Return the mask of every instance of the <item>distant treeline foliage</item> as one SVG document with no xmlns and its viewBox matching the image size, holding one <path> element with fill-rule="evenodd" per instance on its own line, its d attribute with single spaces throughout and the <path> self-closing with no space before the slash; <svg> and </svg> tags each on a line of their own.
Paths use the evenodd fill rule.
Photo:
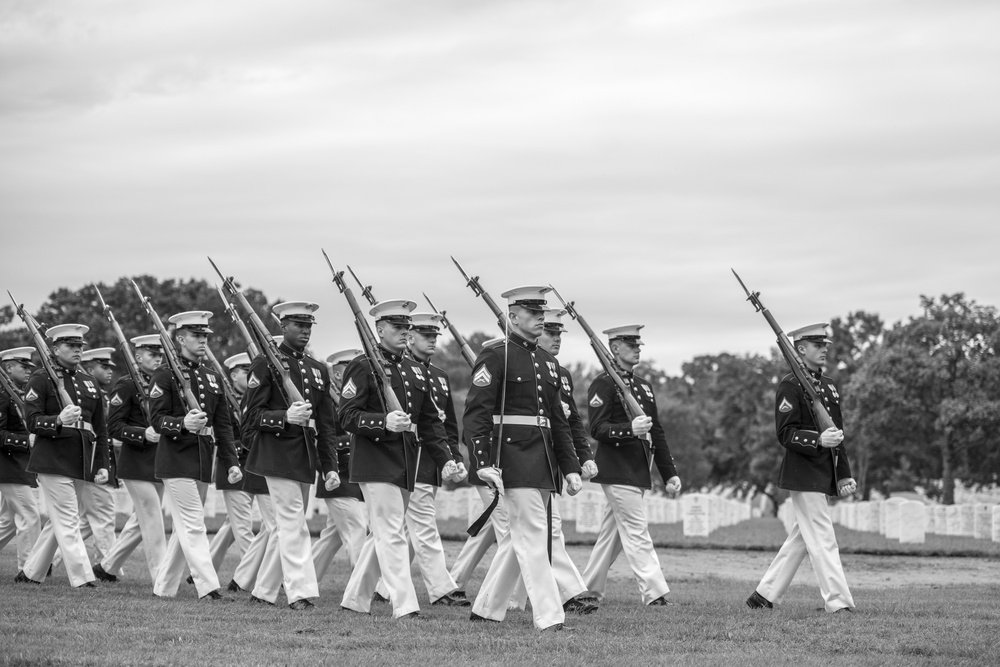
<svg viewBox="0 0 1000 667">
<path fill-rule="evenodd" d="M 994 307 L 980 305 L 960 294 L 920 298 L 922 314 L 887 327 L 876 314 L 860 311 L 832 319 L 833 337 L 827 371 L 840 387 L 844 410 L 846 442 L 860 493 L 867 497 L 873 488 L 885 493 L 922 486 L 952 504 L 956 477 L 974 485 L 1000 482 L 1000 319 Z M 787 369 L 775 346 L 770 356 L 721 354 L 699 356 L 682 365 L 680 377 L 669 376 L 647 358 L 636 371 L 652 381 L 671 450 L 686 486 L 753 483 L 762 488 L 776 479 L 782 453 L 774 434 L 774 391 Z M 148 275 L 136 279 L 163 318 L 180 311 L 205 309 L 213 311 L 211 347 L 220 358 L 243 351 L 245 346 L 212 285 L 203 280 L 158 280 Z M 75 292 L 62 288 L 53 293 L 35 314 L 44 325 L 76 321 L 90 326 L 89 346 L 117 346 L 90 285 Z M 153 331 L 126 277 L 111 285 L 98 285 L 128 337 Z M 450 375 L 460 419 L 471 371 L 451 338 L 442 343 L 433 361 Z M 28 335 L 9 306 L 0 309 L 0 349 L 31 344 Z M 567 364 L 574 377 L 577 403 L 585 420 L 587 415 L 586 389 L 600 370 L 595 364 Z M 249 288 L 243 292 L 270 327 L 269 302 L 261 291 Z M 462 332 L 476 353 L 493 333 Z M 769 335 L 761 320 L 761 336 Z"/>
</svg>

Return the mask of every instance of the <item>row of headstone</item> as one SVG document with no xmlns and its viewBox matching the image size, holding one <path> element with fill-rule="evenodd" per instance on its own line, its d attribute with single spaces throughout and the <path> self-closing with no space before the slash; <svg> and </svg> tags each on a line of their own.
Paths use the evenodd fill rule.
<svg viewBox="0 0 1000 667">
<path fill-rule="evenodd" d="M 937 505 L 904 498 L 893 497 L 883 501 L 839 502 L 830 509 L 833 522 L 850 529 L 865 532 L 878 532 L 888 539 L 898 540 L 902 543 L 924 543 L 928 534 L 970 537 L 1000 542 L 1000 505 L 982 503 L 958 505 Z"/>
</svg>

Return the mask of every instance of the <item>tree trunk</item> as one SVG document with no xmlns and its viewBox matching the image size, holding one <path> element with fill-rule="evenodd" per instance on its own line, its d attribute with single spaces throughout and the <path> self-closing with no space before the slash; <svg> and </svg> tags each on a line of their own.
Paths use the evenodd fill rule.
<svg viewBox="0 0 1000 667">
<path fill-rule="evenodd" d="M 950 505 L 954 504 L 954 490 L 953 453 L 951 443 L 951 434 L 949 429 L 944 435 L 942 445 L 942 472 L 943 492 L 942 503 L 946 505 Z"/>
</svg>

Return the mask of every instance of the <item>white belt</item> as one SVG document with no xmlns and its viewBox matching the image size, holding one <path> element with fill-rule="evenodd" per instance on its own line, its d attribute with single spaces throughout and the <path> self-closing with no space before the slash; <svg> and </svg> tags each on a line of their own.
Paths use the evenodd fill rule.
<svg viewBox="0 0 1000 667">
<path fill-rule="evenodd" d="M 502 423 L 507 425 L 534 426 L 544 428 L 550 428 L 549 418 L 542 416 L 505 415 L 493 415 L 493 421 L 496 426 Z"/>
<path fill-rule="evenodd" d="M 85 431 L 94 434 L 93 426 L 89 422 L 81 421 L 76 424 L 69 426 L 75 429 Z"/>
<path fill-rule="evenodd" d="M 214 438 L 214 427 L 206 426 L 197 432 L 196 435 L 201 436 L 206 436 Z"/>
</svg>

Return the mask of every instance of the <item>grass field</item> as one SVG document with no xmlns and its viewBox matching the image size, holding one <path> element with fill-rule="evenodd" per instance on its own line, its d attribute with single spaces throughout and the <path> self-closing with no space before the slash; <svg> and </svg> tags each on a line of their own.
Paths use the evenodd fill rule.
<svg viewBox="0 0 1000 667">
<path fill-rule="evenodd" d="M 728 543 L 725 550 L 662 548 L 660 554 L 676 606 L 652 608 L 642 606 L 622 558 L 613 569 L 607 598 L 596 615 L 568 620 L 577 631 L 542 635 L 533 630 L 529 612 L 512 612 L 501 625 L 470 623 L 467 610 L 427 606 L 422 584 L 416 585 L 424 607 L 420 620 L 394 621 L 387 605 L 376 605 L 370 618 L 341 611 L 338 603 L 349 569 L 341 554 L 323 582 L 317 608 L 308 614 L 250 604 L 246 592 L 230 603 L 199 603 L 187 585 L 176 600 L 154 599 L 139 553 L 127 566 L 130 579 L 93 590 L 71 590 L 61 570 L 42 586 L 14 585 L 14 554 L 9 547 L 0 556 L 0 665 L 272 664 L 405 665 L 725 665 L 996 665 L 1000 654 L 1000 586 L 996 577 L 1000 564 L 995 557 L 948 559 L 920 556 L 845 555 L 844 563 L 860 611 L 853 615 L 818 612 L 821 602 L 807 562 L 783 606 L 771 612 L 751 612 L 742 604 L 771 556 L 763 551 L 738 552 Z M 776 521 L 764 520 L 718 532 L 711 540 L 735 541 L 739 531 L 783 536 Z M 590 549 L 575 545 L 569 551 L 579 566 L 584 564 Z M 883 573 L 912 572 L 909 581 L 896 576 L 883 585 Z M 231 556 L 221 569 L 224 582 L 236 564 Z M 469 589 L 473 594 L 486 570 L 483 563 Z M 447 543 L 450 563 L 461 543 Z"/>
</svg>

